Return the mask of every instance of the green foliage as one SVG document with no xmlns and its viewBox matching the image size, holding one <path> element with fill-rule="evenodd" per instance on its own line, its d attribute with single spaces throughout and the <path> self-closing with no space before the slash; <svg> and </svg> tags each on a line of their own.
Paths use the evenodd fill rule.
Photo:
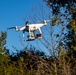
<svg viewBox="0 0 76 75">
<path fill-rule="evenodd" d="M 18 51 L 16 55 L 2 54 L 0 54 L 0 75 L 74 75 L 76 74 L 75 70 L 76 70 L 74 66 L 74 69 L 72 67 L 75 63 L 75 62 L 73 59 L 74 63 L 73 63 L 72 62 L 72 66 L 69 64 L 71 64 L 69 61 L 68 63 L 69 60 L 67 55 L 66 52 L 65 52 L 60 49 L 59 56 L 59 57 L 52 58 L 52 57 L 47 58 L 43 52 L 42 52 L 38 50 L 32 46 L 28 49 L 29 48 L 25 48 L 25 50 L 20 52 L 20 54 Z M 2 48 L 6 45 L 4 44 L 3 44 Z M 71 73 L 72 70 L 73 69 L 73 72 Z M 7 38 L 3 39 L 6 40 L 6 39 Z M 70 69 L 70 65 L 71 66 L 71 67 Z M 3 42 L 2 40 L 1 42 Z M 46 58 L 45 60 L 45 56 Z"/>
<path fill-rule="evenodd" d="M 56 24 L 56 22 L 58 19 L 56 16 L 52 21 L 52 26 L 55 26 Z"/>
<path fill-rule="evenodd" d="M 63 6 L 66 4 L 71 5 L 75 2 L 76 2 L 76 0 L 68 0 L 70 1 L 66 0 L 43 0 L 50 4 L 50 2 L 54 4 L 56 4 L 56 3 Z"/>
<path fill-rule="evenodd" d="M 61 68 L 61 75 L 76 75 L 75 69 L 76 71 L 76 65 L 75 66 L 73 65 L 76 64 L 75 58 L 76 60 L 76 0 L 44 0 L 49 8 L 52 8 L 53 14 L 55 14 L 55 16 L 59 16 L 60 15 L 59 10 L 61 7 L 68 9 L 67 10 L 67 11 L 64 12 L 67 12 L 68 11 L 69 13 L 72 17 L 69 19 L 65 19 L 67 20 L 68 24 L 66 27 L 67 27 L 67 33 L 64 34 L 63 32 L 64 38 L 60 41 L 60 45 L 57 47 L 62 47 L 59 49 L 60 48 L 57 49 L 58 53 L 58 62 L 60 62 L 56 65 L 56 63 L 54 64 L 58 67 L 57 68 L 56 72 L 60 70 Z M 69 16 L 67 14 L 66 18 Z M 56 23 L 54 20 L 54 25 Z M 54 74 L 57 75 L 57 74 L 58 73 Z M 64 15 L 66 14 L 61 14 Z M 59 35 L 58 37 L 60 37 Z M 74 64 L 73 63 L 74 61 Z"/>
<path fill-rule="evenodd" d="M 5 48 L 6 40 L 6 32 L 0 32 L 0 75 L 6 75 L 6 71 L 8 66 L 9 58 L 9 57 L 6 53 L 5 55 L 6 51 L 6 46 Z"/>
<path fill-rule="evenodd" d="M 42 0 L 46 2 L 47 6 L 49 6 L 51 8 L 52 6 L 53 12 L 54 14 L 58 14 L 59 12 L 59 8 L 62 7 L 67 7 L 68 10 L 72 13 L 73 10 L 76 2 L 76 0 Z"/>
<path fill-rule="evenodd" d="M 5 46 L 6 42 L 6 32 L 0 32 L 0 52 L 2 52 L 6 50 Z"/>
<path fill-rule="evenodd" d="M 19 57 L 15 56 L 11 56 L 11 62 L 9 68 L 8 67 L 9 72 L 7 73 L 11 73 L 8 75 L 12 75 L 10 74 L 15 75 L 45 75 L 43 74 L 47 75 L 47 74 L 50 75 L 50 72 L 51 71 L 47 71 L 51 68 L 46 65 L 49 65 L 45 62 L 47 61 L 43 61 L 45 60 L 41 58 L 36 55 L 34 55 L 30 52 L 22 51 L 24 52 L 21 51 L 19 55 L 21 55 Z M 15 58 L 19 58 L 16 60 L 14 60 Z M 13 70 L 14 73 L 12 73 Z M 45 71 L 46 69 L 46 73 Z M 17 53 L 17 55 L 18 55 L 18 54 Z M 49 73 L 49 74 L 48 74 L 48 73 Z"/>
<path fill-rule="evenodd" d="M 69 31 L 68 32 L 67 36 L 66 37 L 68 38 L 65 38 L 69 41 L 66 41 L 67 47 L 69 48 L 68 53 L 69 56 L 72 57 L 76 57 L 76 19 L 72 19 L 68 27 L 67 27 Z"/>
</svg>

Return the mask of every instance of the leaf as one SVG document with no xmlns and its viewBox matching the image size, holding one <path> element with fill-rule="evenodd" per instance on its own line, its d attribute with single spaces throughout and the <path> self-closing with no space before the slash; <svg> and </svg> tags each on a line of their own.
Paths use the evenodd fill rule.
<svg viewBox="0 0 76 75">
<path fill-rule="evenodd" d="M 55 26 L 56 24 L 56 22 L 58 19 L 56 16 L 52 21 L 52 26 Z"/>
</svg>

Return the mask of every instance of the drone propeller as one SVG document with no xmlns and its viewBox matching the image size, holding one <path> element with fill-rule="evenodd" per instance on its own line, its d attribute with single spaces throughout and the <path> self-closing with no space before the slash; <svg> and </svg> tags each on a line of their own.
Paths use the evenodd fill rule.
<svg viewBox="0 0 76 75">
<path fill-rule="evenodd" d="M 44 20 L 47 22 L 52 21 L 50 20 Z"/>
<path fill-rule="evenodd" d="M 9 29 L 16 29 L 16 25 L 15 27 L 6 28 Z"/>
<path fill-rule="evenodd" d="M 12 29 L 16 29 L 14 30 L 19 31 L 18 27 L 17 26 L 13 27 L 7 28 L 7 30 Z"/>
<path fill-rule="evenodd" d="M 30 20 L 29 20 L 25 22 L 25 26 L 26 25 L 28 24 Z"/>
<path fill-rule="evenodd" d="M 52 20 L 50 20 L 40 20 L 37 22 L 46 22 L 44 21 L 48 22 Z"/>
</svg>

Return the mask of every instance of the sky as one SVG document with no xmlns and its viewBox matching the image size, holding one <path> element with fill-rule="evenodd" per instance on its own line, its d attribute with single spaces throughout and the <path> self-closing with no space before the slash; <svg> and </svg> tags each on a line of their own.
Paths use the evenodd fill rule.
<svg viewBox="0 0 76 75">
<path fill-rule="evenodd" d="M 34 46 L 38 49 L 42 50 L 47 53 L 49 54 L 49 53 L 45 47 L 44 48 L 43 44 L 40 43 L 38 39 L 36 41 L 24 42 L 22 36 L 22 32 L 15 32 L 15 30 L 9 30 L 7 31 L 7 28 L 15 26 L 24 26 L 26 21 L 29 20 L 29 17 L 27 16 L 32 15 L 30 16 L 37 15 L 32 19 L 35 20 L 37 16 L 39 19 L 39 16 L 42 20 L 42 18 L 47 19 L 48 10 L 46 6 L 42 1 L 43 0 L 0 0 L 0 31 L 6 31 L 7 33 L 6 46 L 6 48 L 10 50 L 11 54 L 12 52 L 16 52 L 14 48 L 12 47 L 16 47 L 18 49 L 22 49 L 27 46 L 30 46 L 30 44 Z M 47 37 L 48 33 L 46 30 L 44 33 L 45 28 L 41 29 L 43 33 L 43 36 L 48 38 L 46 39 L 49 40 L 50 38 L 51 37 Z M 58 27 L 56 27 L 56 30 L 54 26 L 54 32 L 58 32 L 59 30 L 57 29 L 60 29 L 58 25 Z M 61 13 L 63 14 L 65 9 L 61 8 Z M 27 37 L 27 33 L 25 33 L 25 40 L 27 40 L 26 35 Z M 52 14 L 52 13 L 49 14 L 53 17 Z M 42 38 L 41 38 L 42 40 L 44 39 Z M 41 6 L 40 4 L 41 2 Z M 34 10 L 33 8 L 34 6 Z M 51 12 L 51 9 L 50 11 Z M 33 13 L 35 14 L 32 14 Z M 49 30 L 49 27 L 48 28 Z"/>
<path fill-rule="evenodd" d="M 45 19 L 47 20 L 48 19 L 48 15 L 49 11 L 47 7 L 42 1 L 43 0 L 0 0 L 0 31 L 6 31 L 7 33 L 6 43 L 5 47 L 6 45 L 6 48 L 10 50 L 10 53 L 16 53 L 16 50 L 16 49 L 17 49 L 19 50 L 23 50 L 24 47 L 27 47 L 31 45 L 36 47 L 38 49 L 45 52 L 47 54 L 49 54 L 49 51 L 46 51 L 49 49 L 46 49 L 44 45 L 37 39 L 35 41 L 31 41 L 27 42 L 23 41 L 22 34 L 22 32 L 15 32 L 15 30 L 9 30 L 7 31 L 7 28 L 15 26 L 24 26 L 26 21 L 30 19 L 29 17 L 29 15 L 33 16 L 33 18 L 31 18 L 31 20 L 35 20 L 35 19 L 39 20 L 40 17 L 41 20 Z M 41 29 L 43 34 L 42 35 L 47 38 L 45 39 L 50 43 L 53 42 L 49 39 L 51 39 L 51 37 L 46 35 L 50 35 L 49 34 L 47 30 L 48 29 L 49 31 L 50 22 L 49 25 L 47 23 L 47 29 L 46 28 L 46 27 L 42 29 Z M 61 30 L 61 26 L 56 26 L 58 27 L 52 27 L 54 28 L 53 32 L 55 33 L 59 33 Z M 61 8 L 60 11 L 61 14 L 64 14 L 66 9 Z M 52 19 L 53 17 L 53 16 L 51 12 L 53 11 L 50 9 L 50 15 Z M 25 40 L 27 40 L 26 35 L 27 37 L 27 33 L 25 33 Z M 44 43 L 47 44 L 48 47 L 51 49 L 50 47 L 52 46 L 48 46 L 48 44 L 48 43 Z M 43 38 L 40 39 L 43 40 Z M 17 47 L 16 48 L 12 48 L 15 47 Z M 40 4 L 41 2 L 41 6 Z M 55 39 L 54 37 L 53 39 Z"/>
<path fill-rule="evenodd" d="M 5 30 L 5 28 L 6 28 L 13 25 L 17 25 L 18 24 L 19 25 L 24 23 L 24 21 L 23 20 L 26 15 L 30 12 L 32 12 L 32 7 L 34 4 L 38 4 L 38 0 L 0 0 L 0 25 L 1 27 L 0 28 Z"/>
<path fill-rule="evenodd" d="M 23 42 L 22 37 L 22 32 L 15 32 L 15 30 L 9 30 L 7 31 L 7 28 L 14 26 L 23 26 L 25 24 L 25 20 L 23 20 L 28 18 L 25 16 L 29 16 L 27 15 L 32 12 L 32 8 L 34 5 L 38 5 L 39 1 L 42 1 L 40 0 L 0 0 L 0 31 L 6 31 L 7 33 L 6 46 L 6 48 L 10 50 L 11 53 L 16 51 L 15 50 L 13 47 L 16 47 L 18 49 L 22 49 L 27 46 L 31 44 L 34 46 L 39 47 L 38 45 L 40 45 L 42 47 L 44 46 L 39 44 L 41 43 L 38 42 L 37 44 L 36 41 L 28 42 Z M 45 48 L 42 49 L 45 50 Z M 26 34 L 25 35 L 26 37 Z"/>
</svg>

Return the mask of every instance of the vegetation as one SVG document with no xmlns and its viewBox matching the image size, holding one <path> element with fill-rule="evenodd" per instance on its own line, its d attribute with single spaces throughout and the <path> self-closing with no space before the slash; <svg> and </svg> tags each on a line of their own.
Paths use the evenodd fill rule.
<svg viewBox="0 0 76 75">
<path fill-rule="evenodd" d="M 54 58 L 50 57 L 47 57 L 44 52 L 39 52 L 41 51 L 37 50 L 33 47 L 30 48 L 32 49 L 27 51 L 27 48 L 24 49 L 24 51 L 22 51 L 19 53 L 15 55 L 8 55 L 10 54 L 6 52 L 7 50 L 5 47 L 5 53 L 1 53 L 0 56 L 0 75 L 74 75 L 76 74 L 75 69 L 76 71 L 76 61 L 73 57 L 73 61 L 75 62 L 69 62 L 68 58 L 68 54 L 64 51 L 62 51 L 60 52 L 58 57 Z M 5 32 L 1 32 L 1 36 L 0 39 L 1 38 L 5 37 L 4 38 L 4 40 L 6 40 L 5 36 L 2 36 L 2 35 L 6 35 Z M 0 52 L 3 52 L 3 50 L 2 46 L 1 49 L 2 51 Z M 6 45 L 4 43 L 3 47 Z M 0 42 L 3 43 L 3 40 Z"/>
</svg>

